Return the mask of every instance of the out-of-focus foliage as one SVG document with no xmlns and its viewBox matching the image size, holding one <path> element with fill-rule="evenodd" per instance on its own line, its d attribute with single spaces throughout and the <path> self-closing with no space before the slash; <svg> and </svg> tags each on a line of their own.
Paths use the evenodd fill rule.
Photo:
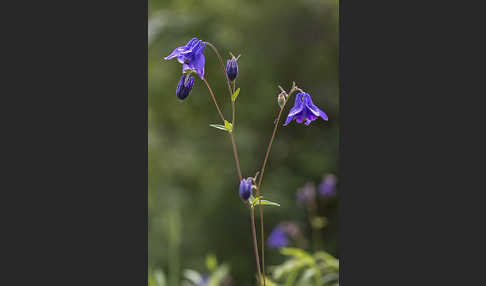
<svg viewBox="0 0 486 286">
<path fill-rule="evenodd" d="M 284 262 L 277 266 L 272 267 L 272 278 L 276 281 L 283 283 L 281 284 L 277 284 L 273 282 L 276 285 L 290 285 L 294 286 L 323 285 L 335 286 L 339 285 L 339 264 L 338 260 L 326 252 L 322 251 L 318 251 L 312 255 L 298 248 L 285 248 L 281 250 L 281 254 L 290 257 Z"/>
<path fill-rule="evenodd" d="M 230 58 L 229 51 L 236 55 L 242 54 L 238 61 L 239 74 L 235 86 L 241 88 L 236 103 L 236 118 L 234 130 L 243 176 L 253 176 L 261 167 L 279 107 L 277 103 L 278 84 L 288 90 L 293 80 L 312 96 L 312 101 L 329 115 L 329 121 L 317 120 L 307 127 L 293 122 L 286 127 L 279 128 L 265 172 L 262 188 L 264 199 L 279 203 L 281 207 L 264 207 L 265 238 L 276 224 L 284 220 L 299 220 L 304 237 L 313 237 L 306 212 L 295 204 L 296 190 L 308 181 L 319 182 L 325 173 L 338 173 L 339 140 L 338 63 L 338 13 L 336 0 L 285 0 L 273 1 L 251 0 L 149 0 L 148 53 L 149 115 L 149 155 L 149 269 L 161 269 L 165 272 L 168 286 L 178 286 L 184 273 L 182 269 L 193 269 L 203 274 L 206 252 L 213 251 L 217 257 L 231 266 L 231 276 L 236 286 L 254 285 L 256 272 L 250 230 L 249 211 L 238 196 L 239 184 L 232 155 L 231 140 L 226 132 L 213 128 L 208 124 L 222 124 L 203 81 L 197 78 L 190 96 L 184 101 L 178 101 L 175 92 L 181 73 L 181 65 L 174 60 L 165 62 L 162 58 L 194 37 L 211 42 L 219 49 L 225 61 Z M 206 46 L 206 77 L 212 88 L 225 116 L 231 119 L 231 99 L 224 81 L 224 75 L 214 53 Z M 327 218 L 325 229 L 317 234 L 325 250 L 338 258 L 338 198 L 326 204 L 318 206 L 319 215 Z M 265 249 L 266 267 L 282 263 L 284 258 L 277 250 Z M 287 104 L 284 117 L 293 104 Z M 255 211 L 256 221 L 259 222 L 259 211 Z"/>
<path fill-rule="evenodd" d="M 231 285 L 232 281 L 230 275 L 230 267 L 226 264 L 218 265 L 216 257 L 212 254 L 208 254 L 206 258 L 206 265 L 207 273 L 205 274 L 192 269 L 185 269 L 183 272 L 183 278 L 180 282 L 180 286 L 222 286 Z M 148 286 L 168 286 L 165 274 L 162 270 L 158 269 L 149 273 L 149 280 Z"/>
</svg>

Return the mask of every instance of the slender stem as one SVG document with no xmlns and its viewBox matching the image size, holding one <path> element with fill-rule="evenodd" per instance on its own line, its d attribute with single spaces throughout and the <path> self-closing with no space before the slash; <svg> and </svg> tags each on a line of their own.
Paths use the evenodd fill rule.
<svg viewBox="0 0 486 286">
<path fill-rule="evenodd" d="M 262 207 L 263 206 L 259 205 L 260 218 L 260 222 L 261 240 L 262 258 L 262 269 L 264 282 L 264 286 L 266 286 L 265 269 L 265 261 L 264 259 L 265 255 L 264 248 L 264 229 L 263 212 Z"/>
<path fill-rule="evenodd" d="M 284 109 L 285 105 L 280 109 L 277 118 L 274 122 L 274 127 L 270 141 L 266 152 L 264 161 L 261 170 L 261 172 L 256 193 L 257 198 L 260 194 L 261 185 L 264 173 L 265 168 L 271 148 L 278 128 L 281 115 Z M 265 263 L 264 256 L 265 258 L 264 245 L 264 226 L 263 211 L 261 205 L 259 205 L 260 219 L 261 242 L 262 254 L 262 269 L 264 281 L 264 286 L 266 285 L 265 272 Z M 286 102 L 287 102 L 292 94 L 295 90 L 294 88 L 295 82 L 292 89 L 288 94 Z"/>
<path fill-rule="evenodd" d="M 209 91 L 212 98 L 217 109 L 218 113 L 220 117 L 223 122 L 225 121 L 225 119 L 218 105 L 213 92 L 209 84 L 205 78 L 203 78 L 203 80 L 208 88 Z"/>
<path fill-rule="evenodd" d="M 233 151 L 234 156 L 237 170 L 239 178 L 239 183 L 243 179 L 242 176 L 239 162 L 237 150 L 233 134 L 231 132 L 231 139 L 232 143 Z"/>
<path fill-rule="evenodd" d="M 270 141 L 268 146 L 263 165 L 261 170 L 261 174 L 257 189 L 257 197 L 259 196 L 260 192 L 260 188 L 266 164 L 275 135 L 278 128 L 278 124 L 283 110 L 285 108 L 281 108 L 278 115 Z M 264 286 L 266 285 L 265 272 L 265 267 L 264 258 L 265 254 L 264 249 L 264 224 L 263 213 L 261 205 L 259 205 L 260 219 L 261 237 L 262 259 L 262 270 L 264 277 Z"/>
<path fill-rule="evenodd" d="M 285 105 L 284 105 L 280 110 L 277 117 L 276 121 L 274 123 L 274 127 L 272 135 L 266 152 L 264 161 L 261 169 L 261 173 L 257 189 L 257 195 L 258 197 L 263 177 L 265 168 L 268 158 L 275 136 L 277 130 L 279 125 L 278 124 L 282 113 L 285 107 Z M 286 100 L 285 104 L 289 101 L 290 98 L 292 94 L 295 90 L 301 90 L 297 88 L 293 88 L 289 93 Z"/>
<path fill-rule="evenodd" d="M 278 124 L 282 113 L 283 112 L 283 108 L 281 108 L 278 114 L 277 119 L 275 123 L 272 135 L 268 146 L 267 149 L 265 157 L 261 170 L 261 176 L 260 176 L 258 185 L 257 190 L 257 197 L 259 194 L 260 188 L 262 181 L 264 173 L 265 168 L 268 158 L 275 136 L 276 132 L 278 128 Z"/>
<path fill-rule="evenodd" d="M 255 226 L 253 210 L 252 209 L 249 202 L 247 202 L 250 209 L 250 215 L 252 231 L 253 241 L 258 274 L 258 280 L 259 286 L 261 285 L 261 280 L 260 276 L 261 276 L 259 260 Z M 221 67 L 225 76 L 228 89 L 230 97 L 230 101 L 234 91 L 235 87 L 235 83 L 233 83 L 233 93 L 231 88 L 229 79 L 226 73 L 223 61 L 216 47 L 208 42 L 204 42 L 209 45 L 218 57 Z M 237 150 L 234 138 L 233 132 L 230 133 L 232 142 L 233 152 L 240 182 L 242 179 L 241 170 L 240 168 Z M 224 117 L 220 111 L 213 94 L 206 80 L 204 80 L 209 89 L 218 110 L 223 121 L 224 121 Z M 232 101 L 232 125 L 234 128 L 235 114 L 235 107 Z"/>
<path fill-rule="evenodd" d="M 239 181 L 243 180 L 242 179 L 241 171 L 236 146 L 233 135 L 232 131 L 230 134 L 232 143 L 234 157 L 238 175 L 239 177 Z M 224 115 L 222 113 L 216 100 L 213 92 L 209 84 L 205 78 L 203 78 L 203 80 L 208 88 L 209 91 L 217 110 L 220 117 L 223 122 L 225 121 Z"/>
<path fill-rule="evenodd" d="M 257 275 L 258 283 L 258 285 L 261 286 L 261 276 L 259 260 L 258 252 L 258 248 L 257 243 L 255 226 L 253 209 L 252 209 L 250 204 L 248 201 L 248 204 L 250 211 L 251 226 L 253 242 L 255 255 L 256 261 L 258 277 Z"/>
<path fill-rule="evenodd" d="M 209 45 L 216 54 L 218 58 L 224 74 L 226 79 L 228 90 L 231 98 L 232 95 L 229 78 L 228 77 L 226 73 L 225 67 L 221 56 L 220 55 L 217 49 L 214 45 L 209 42 L 204 42 L 208 45 Z"/>
</svg>

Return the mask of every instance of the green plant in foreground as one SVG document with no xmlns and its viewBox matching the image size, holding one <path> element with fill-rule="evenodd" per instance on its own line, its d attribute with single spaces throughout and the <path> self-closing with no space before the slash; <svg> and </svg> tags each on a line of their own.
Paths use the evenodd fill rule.
<svg viewBox="0 0 486 286">
<path fill-rule="evenodd" d="M 327 252 L 321 251 L 311 254 L 299 248 L 284 248 L 279 252 L 289 258 L 286 261 L 279 265 L 271 267 L 272 279 L 266 279 L 266 284 L 270 286 L 306 286 L 310 285 L 335 286 L 339 286 L 339 261 Z"/>
</svg>

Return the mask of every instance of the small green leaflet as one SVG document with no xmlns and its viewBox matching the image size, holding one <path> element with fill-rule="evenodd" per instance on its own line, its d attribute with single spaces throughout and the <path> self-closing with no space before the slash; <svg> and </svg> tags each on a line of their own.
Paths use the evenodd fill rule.
<svg viewBox="0 0 486 286">
<path fill-rule="evenodd" d="M 224 123 L 225 125 L 224 126 L 227 131 L 231 133 L 232 131 L 232 124 L 225 120 Z"/>
<path fill-rule="evenodd" d="M 233 102 L 235 102 L 238 95 L 239 95 L 240 89 L 239 87 L 232 96 L 232 98 L 231 98 Z"/>
<path fill-rule="evenodd" d="M 252 207 L 254 207 L 258 205 L 267 206 L 280 206 L 280 204 L 266 200 L 261 199 L 261 197 L 257 197 L 253 199 L 252 203 Z"/>
<path fill-rule="evenodd" d="M 226 127 L 224 125 L 216 124 L 210 124 L 210 126 L 224 131 L 227 131 Z"/>
<path fill-rule="evenodd" d="M 210 124 L 211 127 L 216 128 L 221 130 L 226 131 L 231 133 L 232 131 L 232 124 L 225 120 L 224 125 L 218 124 Z"/>
</svg>

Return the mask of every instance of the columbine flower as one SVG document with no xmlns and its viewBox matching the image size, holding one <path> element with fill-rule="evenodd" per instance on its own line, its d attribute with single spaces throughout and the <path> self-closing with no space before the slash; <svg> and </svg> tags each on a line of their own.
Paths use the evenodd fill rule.
<svg viewBox="0 0 486 286">
<path fill-rule="evenodd" d="M 200 77 L 203 78 L 204 74 L 205 57 L 204 57 L 203 53 L 205 46 L 204 42 L 195 38 L 194 38 L 184 46 L 177 48 L 168 56 L 163 59 L 168 60 L 176 57 L 179 62 L 184 66 L 182 72 L 184 73 L 188 70 L 195 70 Z"/>
<path fill-rule="evenodd" d="M 227 64 L 226 71 L 228 77 L 230 81 L 234 81 L 236 78 L 238 74 L 238 70 L 237 59 L 233 55 L 232 58 L 233 59 L 227 60 Z"/>
<path fill-rule="evenodd" d="M 296 95 L 296 98 L 294 106 L 290 111 L 284 126 L 288 125 L 293 119 L 296 119 L 297 123 L 301 123 L 306 120 L 305 124 L 308 125 L 315 120 L 320 116 L 323 120 L 328 121 L 328 116 L 324 112 L 314 105 L 308 93 L 303 92 Z"/>
<path fill-rule="evenodd" d="M 297 199 L 297 203 L 300 204 L 306 204 L 306 205 L 310 204 L 314 201 L 315 197 L 315 185 L 311 183 L 309 183 L 297 190 L 297 195 L 296 193 Z"/>
<path fill-rule="evenodd" d="M 177 87 L 176 92 L 177 97 L 181 100 L 183 100 L 189 96 L 190 92 L 192 89 L 194 84 L 194 80 L 195 80 L 192 76 L 188 75 L 182 75 L 182 76 Z"/>
<path fill-rule="evenodd" d="M 276 226 L 268 238 L 267 242 L 269 247 L 272 248 L 282 248 L 287 246 L 289 242 L 288 241 L 287 235 L 284 228 L 280 226 Z"/>
<path fill-rule="evenodd" d="M 329 197 L 333 196 L 336 192 L 336 179 L 335 175 L 331 174 L 324 176 L 322 182 L 319 186 L 319 194 L 323 197 Z"/>
<path fill-rule="evenodd" d="M 242 179 L 240 183 L 239 192 L 240 197 L 245 201 L 247 201 L 252 193 L 252 179 L 250 178 L 246 178 L 248 179 Z"/>
</svg>

